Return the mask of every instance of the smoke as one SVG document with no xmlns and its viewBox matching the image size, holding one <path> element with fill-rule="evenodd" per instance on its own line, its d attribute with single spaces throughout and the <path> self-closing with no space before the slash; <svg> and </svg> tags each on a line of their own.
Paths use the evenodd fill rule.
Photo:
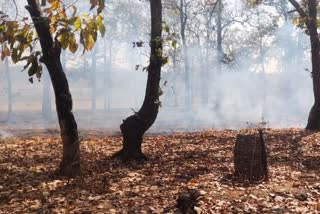
<svg viewBox="0 0 320 214">
<path fill-rule="evenodd" d="M 201 48 L 196 40 L 188 41 L 190 69 L 190 92 L 191 106 L 185 103 L 186 98 L 185 77 L 182 55 L 178 50 L 177 61 L 177 67 L 173 68 L 173 60 L 163 68 L 162 81 L 162 89 L 164 93 L 161 97 L 162 104 L 157 120 L 149 132 L 195 131 L 205 129 L 214 129 L 255 127 L 265 122 L 267 127 L 285 128 L 290 127 L 304 127 L 313 101 L 311 76 L 309 72 L 310 68 L 310 62 L 308 52 L 310 46 L 305 35 L 290 23 L 284 23 L 270 36 L 263 37 L 262 49 L 260 53 L 253 36 L 256 32 L 243 36 L 244 31 L 239 30 L 239 26 L 226 32 L 224 49 L 226 59 L 221 65 L 221 71 L 217 63 L 214 46 L 210 46 L 210 51 L 208 55 L 204 41 L 200 41 Z M 143 101 L 145 90 L 147 74 L 142 68 L 148 64 L 149 17 L 147 13 L 137 13 L 137 11 L 146 11 L 146 5 L 139 3 L 129 7 L 123 2 L 117 6 L 127 9 L 125 13 L 114 14 L 108 19 L 107 27 L 109 34 L 105 39 L 99 38 L 96 48 L 96 72 L 93 72 L 93 53 L 82 55 L 81 51 L 74 55 L 67 53 L 63 60 L 66 65 L 66 73 L 69 80 L 74 103 L 74 112 L 80 129 L 102 129 L 116 132 L 124 119 L 139 109 Z M 26 73 L 20 73 L 22 65 L 11 65 L 13 88 L 13 115 L 16 123 L 11 128 L 36 129 L 58 128 L 55 112 L 54 97 L 50 86 L 50 94 L 44 94 L 42 88 L 45 81 L 37 82 L 30 84 Z M 1 75 L 0 80 L 0 88 L 4 93 L 0 93 L 0 115 L 6 115 L 7 103 L 5 91 L 6 87 L 5 75 Z M 43 96 L 52 96 L 52 119 L 44 119 L 42 112 Z M 133 48 L 133 42 L 143 41 L 143 47 Z M 92 109 L 92 99 L 94 92 L 96 97 L 96 109 Z M 4 132 L 0 131 L 0 137 L 11 136 Z M 96 77 L 96 85 L 94 88 L 92 79 Z M 0 67 L 5 66 L 1 62 Z"/>
<path fill-rule="evenodd" d="M 6 131 L 0 130 L 0 139 L 3 139 L 12 137 L 12 134 Z"/>
</svg>

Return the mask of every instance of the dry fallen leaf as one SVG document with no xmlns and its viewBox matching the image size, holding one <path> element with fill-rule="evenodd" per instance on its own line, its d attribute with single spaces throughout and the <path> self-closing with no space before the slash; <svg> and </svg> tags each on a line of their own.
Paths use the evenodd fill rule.
<svg viewBox="0 0 320 214">
<path fill-rule="evenodd" d="M 82 175 L 74 179 L 68 179 L 57 177 L 53 172 L 59 163 L 62 146 L 59 138 L 43 133 L 38 136 L 30 137 L 32 133 L 23 133 L 24 137 L 9 138 L 0 140 L 0 213 L 46 213 L 173 213 L 177 211 L 176 202 L 179 193 L 189 188 L 199 190 L 200 195 L 195 209 L 197 213 L 239 213 L 243 212 L 256 213 L 316 213 L 320 211 L 320 185 L 319 180 L 320 134 L 307 132 L 301 129 L 266 129 L 265 134 L 265 139 L 269 154 L 270 179 L 268 183 L 256 184 L 244 184 L 236 183 L 227 176 L 233 173 L 233 150 L 234 142 L 237 131 L 228 130 L 222 131 L 216 131 L 212 130 L 194 133 L 180 133 L 168 135 L 157 135 L 147 136 L 144 141 L 143 148 L 146 155 L 150 158 L 148 162 L 142 164 L 134 162 L 124 163 L 108 158 L 121 148 L 121 136 L 106 137 L 93 132 L 81 141 L 82 169 Z M 247 129 L 248 134 L 254 130 Z"/>
</svg>

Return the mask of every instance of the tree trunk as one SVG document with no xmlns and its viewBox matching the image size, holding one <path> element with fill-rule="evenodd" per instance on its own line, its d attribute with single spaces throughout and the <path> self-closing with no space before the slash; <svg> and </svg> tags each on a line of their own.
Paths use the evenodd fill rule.
<svg viewBox="0 0 320 214">
<path fill-rule="evenodd" d="M 61 136 L 63 143 L 63 149 L 62 162 L 61 160 L 59 171 L 61 175 L 72 176 L 79 174 L 80 170 L 80 154 L 78 133 L 77 126 L 72 110 L 72 98 L 66 76 L 63 70 L 60 57 L 61 55 L 61 48 L 59 42 L 53 40 L 49 27 L 47 18 L 41 16 L 41 12 L 36 0 L 27 0 L 28 4 L 26 7 L 31 16 L 40 41 L 42 52 L 41 62 L 45 64 L 49 72 L 55 95 L 56 103 L 56 108 L 61 132 Z"/>
<path fill-rule="evenodd" d="M 217 8 L 216 27 L 216 41 L 217 45 L 216 56 L 217 70 L 217 74 L 216 76 L 221 74 L 222 66 L 223 53 L 222 44 L 222 0 L 219 0 L 217 3 Z M 218 95 L 215 100 L 215 112 L 220 116 L 222 111 L 221 106 L 221 99 Z M 222 90 L 218 87 L 215 87 L 215 90 L 217 94 L 218 94 L 222 93 L 219 91 Z"/>
<path fill-rule="evenodd" d="M 176 92 L 177 94 L 177 77 L 178 73 L 177 68 L 177 53 L 176 48 L 173 52 L 172 58 L 173 62 L 173 77 L 172 90 L 174 102 L 174 106 L 177 107 L 178 107 L 178 98 Z"/>
<path fill-rule="evenodd" d="M 209 17 L 207 19 L 206 39 L 206 43 L 205 58 L 205 68 L 203 72 L 202 78 L 203 82 L 202 85 L 203 83 L 202 91 L 203 89 L 203 104 L 208 104 L 209 98 L 209 89 L 208 84 L 209 80 L 212 76 L 213 75 L 209 75 L 209 60 L 210 42 L 210 34 L 212 33 L 211 28 L 212 30 L 210 19 L 211 21 L 212 15 L 212 13 L 209 13 Z"/>
<path fill-rule="evenodd" d="M 184 0 L 180 0 L 180 16 L 181 34 L 182 44 L 184 63 L 184 69 L 185 73 L 184 77 L 185 81 L 185 89 L 186 93 L 185 98 L 185 103 L 188 108 L 191 104 L 191 95 L 190 76 L 189 72 L 190 70 L 189 59 L 188 48 L 187 50 L 186 36 L 185 34 L 187 21 L 186 6 L 184 3 Z"/>
<path fill-rule="evenodd" d="M 198 58 L 200 65 L 201 75 L 200 80 L 201 78 L 200 88 L 201 98 L 201 102 L 203 105 L 207 105 L 208 103 L 208 93 L 207 82 L 208 78 L 206 74 L 207 72 L 207 71 L 204 64 L 204 57 L 203 57 L 201 45 L 200 38 L 201 37 L 197 36 L 198 50 Z"/>
<path fill-rule="evenodd" d="M 309 30 L 311 46 L 312 62 L 312 73 L 313 83 L 314 101 L 315 101 L 313 106 L 309 114 L 308 123 L 305 129 L 319 131 L 320 129 L 320 59 L 320 52 L 319 54 L 320 48 L 320 44 L 317 29 L 317 6 L 318 4 L 316 0 L 309 0 L 308 3 L 308 8 L 310 20 L 309 21 L 309 26 L 308 30 Z"/>
<path fill-rule="evenodd" d="M 311 51 L 312 69 L 313 87 L 314 99 L 314 103 L 309 114 L 308 121 L 306 128 L 309 130 L 320 131 L 320 63 L 319 59 L 320 55 L 319 50 L 320 52 L 320 41 L 318 36 L 317 27 L 317 12 L 318 0 L 308 0 L 308 15 L 305 11 L 299 4 L 296 0 L 288 0 L 294 6 L 296 10 L 299 14 L 304 20 L 306 25 L 309 32 L 309 36 L 311 45 Z"/>
<path fill-rule="evenodd" d="M 12 112 L 12 102 L 13 104 L 12 97 L 12 82 L 10 70 L 9 65 L 9 61 L 7 57 L 5 60 L 5 68 L 7 80 L 7 88 L 8 104 L 8 112 L 7 121 L 10 121 Z"/>
<path fill-rule="evenodd" d="M 157 117 L 160 103 L 159 98 L 159 94 L 160 86 L 159 86 L 161 74 L 161 69 L 163 61 L 162 54 L 162 5 L 161 0 L 150 0 L 151 16 L 151 39 L 150 44 L 151 48 L 150 61 L 148 68 L 148 76 L 145 96 L 143 104 L 140 110 L 123 121 L 120 127 L 123 137 L 123 148 L 112 157 L 120 158 L 123 160 L 128 160 L 132 159 L 137 160 L 142 160 L 147 158 L 142 152 L 141 144 L 142 144 L 144 134 L 153 124 Z"/>
<path fill-rule="evenodd" d="M 266 116 L 266 102 L 267 90 L 266 92 L 267 86 L 267 82 L 265 68 L 265 56 L 263 48 L 263 34 L 261 34 L 262 30 L 260 18 L 260 12 L 258 7 L 257 11 L 258 15 L 258 29 L 259 35 L 258 39 L 259 45 L 259 60 L 260 62 L 262 75 L 263 83 L 262 88 L 263 86 L 263 93 L 261 102 L 262 104 L 262 110 L 261 114 L 262 121 Z"/>
<path fill-rule="evenodd" d="M 216 32 L 217 36 L 217 70 L 219 74 L 221 71 L 221 63 L 223 58 L 222 41 L 222 0 L 219 0 L 217 4 L 217 16 L 216 20 L 217 30 Z"/>
</svg>

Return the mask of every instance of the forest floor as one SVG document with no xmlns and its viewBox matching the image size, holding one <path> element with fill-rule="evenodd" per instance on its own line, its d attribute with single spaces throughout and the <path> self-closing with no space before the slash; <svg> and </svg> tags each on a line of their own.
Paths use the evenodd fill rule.
<svg viewBox="0 0 320 214">
<path fill-rule="evenodd" d="M 0 139 L 0 213 L 81 213 L 85 214 L 96 213 L 177 213 L 176 203 L 179 193 L 189 189 L 198 189 L 201 195 L 196 204 L 198 213 L 320 213 L 320 133 L 308 132 L 301 129 L 266 129 L 264 133 L 269 156 L 269 163 L 270 177 L 269 181 L 258 184 L 238 183 L 231 179 L 233 171 L 233 149 L 238 131 L 230 130 L 216 131 L 212 130 L 192 133 L 179 133 L 168 135 L 150 135 L 144 138 L 143 149 L 149 160 L 143 163 L 131 162 L 125 164 L 109 157 L 121 148 L 121 136 L 105 136 L 102 132 L 88 131 L 81 133 L 82 175 L 73 179 L 58 177 L 54 172 L 59 163 L 62 146 L 56 131 L 50 133 L 32 132 L 20 132 L 19 136 Z M 240 132 L 253 132 L 248 129 Z"/>
</svg>

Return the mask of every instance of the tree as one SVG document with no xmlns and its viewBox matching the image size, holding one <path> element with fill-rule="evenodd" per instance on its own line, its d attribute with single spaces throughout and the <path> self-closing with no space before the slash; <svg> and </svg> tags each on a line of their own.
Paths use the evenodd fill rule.
<svg viewBox="0 0 320 214">
<path fill-rule="evenodd" d="M 160 84 L 161 70 L 164 60 L 162 50 L 162 5 L 161 0 L 150 0 L 151 18 L 151 38 L 150 42 L 151 52 L 149 62 L 147 69 L 148 73 L 146 89 L 144 100 L 142 106 L 139 111 L 130 116 L 124 120 L 120 127 L 123 137 L 123 148 L 112 157 L 124 160 L 143 160 L 147 157 L 142 153 L 142 149 L 141 147 L 144 133 L 152 126 L 156 119 L 158 114 L 160 103 L 159 97 L 160 95 Z"/>
<path fill-rule="evenodd" d="M 184 61 L 184 66 L 185 76 L 184 74 L 185 82 L 185 88 L 186 92 L 185 103 L 188 108 L 191 104 L 191 95 L 190 76 L 190 72 L 189 57 L 187 44 L 186 37 L 186 29 L 188 18 L 187 12 L 188 4 L 192 1 L 187 2 L 184 0 L 180 0 L 179 6 L 180 20 L 180 29 L 182 44 L 183 53 Z"/>
<path fill-rule="evenodd" d="M 105 31 L 103 23 L 103 17 L 99 15 L 104 7 L 104 1 L 91 1 L 91 8 L 98 6 L 98 15 L 91 18 L 76 16 L 76 9 L 74 5 L 69 5 L 73 10 L 71 18 L 67 17 L 66 7 L 59 0 L 53 1 L 48 1 L 51 7 L 45 8 L 42 12 L 38 0 L 27 0 L 27 4 L 25 7 L 31 16 L 34 27 L 38 37 L 34 37 L 33 26 L 27 22 L 28 18 L 25 17 L 21 20 L 8 20 L 8 16 L 0 11 L 0 42 L 3 46 L 1 58 L 11 57 L 14 63 L 21 61 L 28 61 L 24 69 L 28 69 L 28 73 L 32 83 L 34 74 L 40 80 L 42 72 L 42 67 L 40 63 L 42 63 L 47 67 L 51 80 L 54 91 L 56 103 L 56 107 L 63 145 L 62 160 L 59 167 L 59 171 L 61 175 L 70 176 L 78 175 L 80 171 L 80 151 L 77 124 L 72 111 L 72 97 L 69 88 L 68 81 L 64 72 L 60 57 L 61 57 L 61 50 L 69 48 L 71 52 L 75 53 L 78 48 L 75 32 L 80 32 L 80 43 L 84 46 L 84 51 L 88 51 L 92 49 L 97 38 L 98 30 L 103 35 Z M 40 41 L 41 51 L 35 51 L 34 41 Z M 42 6 L 46 6 L 46 1 L 42 1 Z"/>
<path fill-rule="evenodd" d="M 218 0 L 217 3 L 217 12 L 216 23 L 217 45 L 217 65 L 218 65 L 217 69 L 220 74 L 221 70 L 221 63 L 223 59 L 223 51 L 222 46 L 223 42 L 222 33 L 223 28 L 222 23 L 222 15 L 223 5 L 222 0 Z"/>
<path fill-rule="evenodd" d="M 317 29 L 318 20 L 317 17 L 317 12 L 318 0 L 307 0 L 307 10 L 301 7 L 301 6 L 297 1 L 293 0 L 288 1 L 293 5 L 300 16 L 301 20 L 305 25 L 310 39 L 311 48 L 312 76 L 313 83 L 314 103 L 310 111 L 307 124 L 306 129 L 311 130 L 320 131 L 320 59 L 320 42 Z"/>
<path fill-rule="evenodd" d="M 60 57 L 61 55 L 61 43 L 57 40 L 54 41 L 50 31 L 50 26 L 46 22 L 48 20 L 41 16 L 41 11 L 35 0 L 28 0 L 28 4 L 26 7 L 31 16 L 39 37 L 43 56 L 41 57 L 40 61 L 45 64 L 48 70 L 52 83 L 55 95 L 56 102 L 56 106 L 63 144 L 63 156 L 60 165 L 60 170 L 61 174 L 71 176 L 77 175 L 80 170 L 80 152 L 77 125 L 76 121 L 72 112 L 72 98 L 66 76 L 63 70 Z"/>
</svg>

